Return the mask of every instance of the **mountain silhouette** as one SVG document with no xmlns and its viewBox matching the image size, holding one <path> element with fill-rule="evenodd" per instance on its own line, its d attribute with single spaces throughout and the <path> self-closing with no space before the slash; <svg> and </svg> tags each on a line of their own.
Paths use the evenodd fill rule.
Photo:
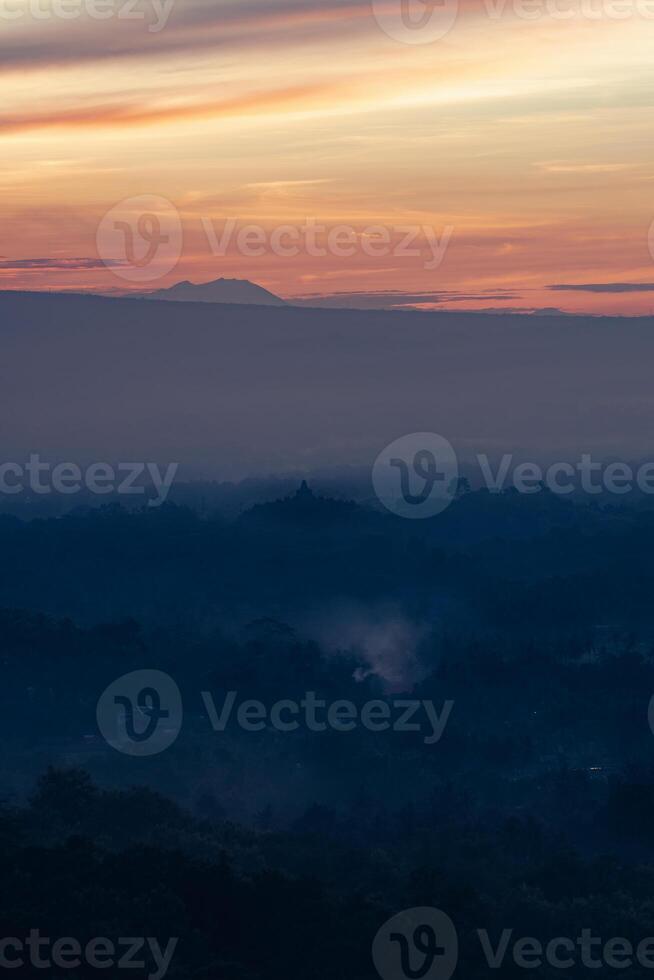
<svg viewBox="0 0 654 980">
<path fill-rule="evenodd" d="M 224 303 L 271 306 L 282 306 L 286 305 L 285 301 L 262 287 L 247 280 L 219 278 L 213 281 L 195 284 L 189 281 L 183 281 L 176 284 L 171 287 L 144 294 L 142 298 L 172 301 L 183 301 L 211 303 Z"/>
</svg>

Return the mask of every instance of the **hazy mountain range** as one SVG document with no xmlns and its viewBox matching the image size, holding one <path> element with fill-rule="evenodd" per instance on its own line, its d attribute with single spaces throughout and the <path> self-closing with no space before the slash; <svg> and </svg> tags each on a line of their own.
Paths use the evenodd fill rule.
<svg viewBox="0 0 654 980">
<path fill-rule="evenodd" d="M 139 294 L 123 294 L 128 298 L 138 297 L 155 300 L 273 306 L 291 305 L 301 307 L 352 310 L 394 310 L 436 307 L 443 304 L 454 304 L 463 299 L 482 299 L 490 305 L 477 312 L 510 313 L 522 312 L 537 315 L 564 315 L 560 309 L 551 307 L 538 309 L 529 308 L 504 310 L 493 306 L 494 301 L 518 298 L 504 290 L 479 296 L 451 292 L 436 292 L 411 293 L 392 291 L 382 291 L 327 294 L 318 294 L 283 299 L 261 286 L 248 280 L 219 278 L 212 281 L 201 283 L 193 283 L 187 280 L 179 282 L 170 287 Z"/>
<path fill-rule="evenodd" d="M 286 305 L 284 300 L 258 285 L 246 280 L 220 278 L 213 281 L 195 284 L 189 281 L 182 281 L 171 287 L 144 294 L 142 298 L 171 301 L 201 302 L 208 303 L 231 303 L 252 305 L 281 306 Z"/>
</svg>

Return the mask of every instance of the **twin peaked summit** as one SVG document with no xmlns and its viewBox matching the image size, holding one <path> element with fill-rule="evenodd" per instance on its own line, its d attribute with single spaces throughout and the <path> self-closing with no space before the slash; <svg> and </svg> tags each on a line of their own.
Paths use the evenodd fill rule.
<svg viewBox="0 0 654 980">
<path fill-rule="evenodd" d="M 189 281 L 182 281 L 168 288 L 158 290 L 142 295 L 146 299 L 192 302 L 246 304 L 251 305 L 280 306 L 286 305 L 285 301 L 263 288 L 247 280 L 219 278 L 213 281 L 195 284 Z"/>
</svg>

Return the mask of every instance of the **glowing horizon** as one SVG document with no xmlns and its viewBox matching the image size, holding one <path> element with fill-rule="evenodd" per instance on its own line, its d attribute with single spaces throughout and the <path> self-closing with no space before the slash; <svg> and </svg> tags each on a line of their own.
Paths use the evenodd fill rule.
<svg viewBox="0 0 654 980">
<path fill-rule="evenodd" d="M 304 0 L 185 1 L 170 6 L 140 0 L 141 20 L 47 17 L 55 0 L 41 0 L 37 19 L 25 0 L 3 1 L 25 15 L 0 19 L 0 70 L 7 98 L 0 112 L 4 243 L 0 255 L 0 288 L 127 291 L 223 277 L 249 279 L 286 298 L 343 293 L 433 295 L 439 308 L 559 308 L 570 312 L 649 313 L 654 310 L 654 263 L 647 238 L 654 215 L 651 41 L 654 21 L 635 0 L 630 17 L 612 17 L 610 1 L 566 0 L 575 16 L 558 19 L 544 0 L 540 17 L 526 19 L 514 4 L 462 2 L 452 28 L 428 43 L 404 43 L 381 28 L 397 14 L 393 0 L 368 3 L 328 0 L 318 8 Z M 176 208 L 184 236 L 179 262 L 156 283 L 127 282 L 98 260 L 96 237 L 102 216 L 125 200 L 148 195 L 163 197 Z M 357 244 L 353 255 L 284 254 L 269 247 L 256 256 L 235 248 L 213 255 L 205 227 L 260 225 L 267 240 L 281 226 L 302 227 L 308 218 L 328 229 L 349 226 Z M 437 237 L 452 229 L 441 263 L 431 268 L 420 258 L 360 246 L 374 226 L 430 228 Z"/>
</svg>

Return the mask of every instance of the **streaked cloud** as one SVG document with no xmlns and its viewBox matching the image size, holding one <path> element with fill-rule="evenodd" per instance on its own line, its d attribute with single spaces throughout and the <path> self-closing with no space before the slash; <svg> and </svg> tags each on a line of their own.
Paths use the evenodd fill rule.
<svg viewBox="0 0 654 980">
<path fill-rule="evenodd" d="M 29 15 L 16 21 L 6 21 L 0 39 L 0 71 L 70 65 L 111 60 L 170 56 L 179 54 L 197 57 L 204 52 L 280 46 L 305 43 L 315 36 L 323 43 L 326 37 L 348 34 L 359 24 L 366 31 L 374 28 L 370 4 L 364 0 L 331 0 L 318 4 L 304 0 L 242 0 L 237 4 L 225 1 L 178 0 L 170 5 L 170 15 L 160 29 L 163 15 L 150 0 L 139 0 L 138 4 L 130 4 L 131 18 L 114 17 L 100 21 L 85 16 L 69 21 L 45 20 L 30 23 Z M 119 11 L 126 5 L 117 0 L 114 5 Z"/>
<path fill-rule="evenodd" d="M 180 279 L 250 278 L 277 293 L 304 302 L 309 288 L 324 301 L 466 308 L 545 308 L 552 299 L 551 283 L 586 283 L 556 290 L 562 305 L 571 310 L 649 312 L 652 291 L 635 285 L 654 279 L 647 234 L 654 215 L 654 70 L 651 66 L 652 22 L 521 21 L 510 15 L 490 19 L 477 1 L 463 0 L 455 28 L 438 43 L 402 45 L 379 29 L 368 0 L 176 0 L 163 30 L 153 32 L 154 0 L 138 0 L 143 21 L 23 21 L 0 24 L 0 69 L 5 97 L 0 113 L 0 176 L 4 239 L 3 282 L 33 288 L 94 288 L 106 292 L 121 285 L 109 267 L 60 256 L 95 256 L 97 223 L 121 201 L 148 194 L 166 197 L 179 211 L 184 243 L 178 267 L 159 287 Z M 368 226 L 455 229 L 442 265 L 429 271 L 419 257 L 311 255 L 305 250 L 290 260 L 268 248 L 255 257 L 209 249 L 203 221 L 218 231 L 228 218 L 272 231 L 310 218 L 330 228 L 346 224 L 360 232 Z"/>
<path fill-rule="evenodd" d="M 552 291 L 569 292 L 612 293 L 633 293 L 654 292 L 654 283 L 627 283 L 611 282 L 611 283 L 577 284 L 556 284 L 546 287 Z"/>
<path fill-rule="evenodd" d="M 12 259 L 0 258 L 0 270 L 17 271 L 30 271 L 53 270 L 74 271 L 95 270 L 103 268 L 107 263 L 95 258 L 81 258 L 77 257 L 63 258 L 46 257 L 44 258 Z M 108 263 L 118 265 L 118 261 L 114 263 Z"/>
<path fill-rule="evenodd" d="M 292 299 L 293 306 L 357 309 L 404 309 L 420 307 L 430 308 L 452 303 L 489 302 L 496 300 L 510 301 L 523 299 L 520 295 L 505 291 L 491 291 L 479 294 L 452 291 L 415 293 L 386 290 L 366 292 L 339 292 L 331 294 L 312 294 Z"/>
<path fill-rule="evenodd" d="M 294 87 L 253 92 L 220 100 L 169 105 L 143 104 L 99 104 L 79 109 L 68 107 L 56 115 L 45 112 L 25 114 L 0 114 L 0 133 L 12 134 L 34 129 L 94 127 L 129 127 L 181 122 L 188 120 L 199 121 L 203 119 L 237 115 L 250 112 L 259 113 L 269 105 L 279 110 L 298 105 L 320 92 L 324 94 L 327 90 L 326 86 L 303 85 Z"/>
</svg>

